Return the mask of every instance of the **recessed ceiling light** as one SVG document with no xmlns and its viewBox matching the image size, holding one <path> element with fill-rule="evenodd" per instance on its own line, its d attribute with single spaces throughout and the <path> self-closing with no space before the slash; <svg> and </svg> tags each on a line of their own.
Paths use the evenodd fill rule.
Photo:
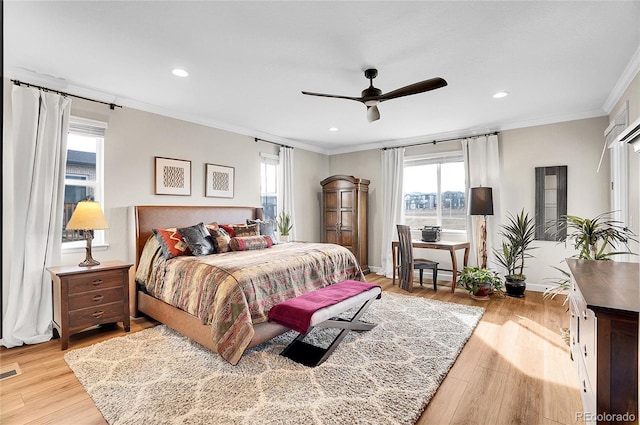
<svg viewBox="0 0 640 425">
<path fill-rule="evenodd" d="M 331 127 L 330 126 L 329 131 L 334 132 L 335 132 L 339 130 L 337 127 Z"/>
<path fill-rule="evenodd" d="M 506 97 L 509 93 L 505 91 L 501 91 L 496 93 L 493 95 L 493 98 L 501 98 Z"/>
<path fill-rule="evenodd" d="M 173 69 L 172 72 L 175 76 L 182 77 L 186 77 L 189 75 L 188 72 L 182 69 L 176 68 L 177 69 Z"/>
</svg>

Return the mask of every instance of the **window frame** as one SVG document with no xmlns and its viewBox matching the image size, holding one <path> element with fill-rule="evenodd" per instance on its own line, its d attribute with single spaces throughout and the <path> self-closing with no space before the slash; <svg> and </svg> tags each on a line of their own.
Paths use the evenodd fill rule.
<svg viewBox="0 0 640 425">
<path fill-rule="evenodd" d="M 94 200 L 99 202 L 104 211 L 105 204 L 104 189 L 104 147 L 107 124 L 108 123 L 75 116 L 71 116 L 68 134 L 72 134 L 85 137 L 91 137 L 95 138 L 96 144 L 96 169 L 95 184 L 89 183 L 89 180 L 83 180 L 67 179 L 66 167 L 65 163 L 65 173 L 64 186 L 91 187 L 94 189 Z M 81 252 L 86 248 L 86 240 L 81 241 L 61 242 L 62 253 L 67 254 Z M 103 230 L 94 230 L 92 244 L 92 248 L 105 248 L 109 245 L 106 239 L 106 232 Z M 69 176 L 77 176 L 77 173 L 70 173 Z"/>
<path fill-rule="evenodd" d="M 442 196 L 442 164 L 449 163 L 456 163 L 460 162 L 464 165 L 464 158 L 462 149 L 453 151 L 405 156 L 403 164 L 404 171 L 409 167 L 428 165 L 436 165 L 436 195 L 437 199 L 436 216 L 436 225 L 441 227 L 441 232 L 456 235 L 466 235 L 467 231 L 467 220 L 464 221 L 465 229 L 452 229 L 443 227 Z M 466 196 L 468 189 L 466 184 L 467 180 L 465 175 L 465 186 L 462 192 Z M 403 216 L 403 220 L 406 215 L 404 204 L 402 208 Z M 405 184 L 403 181 L 403 200 L 405 193 Z M 465 211 L 467 209 L 465 197 Z M 417 231 L 418 229 L 411 229 Z"/>
<path fill-rule="evenodd" d="M 262 198 L 266 196 L 271 196 L 275 197 L 275 209 L 273 219 L 277 219 L 279 205 L 278 204 L 278 192 L 279 186 L 278 182 L 279 176 L 280 159 L 278 155 L 270 154 L 260 152 L 260 204 L 263 208 L 263 214 L 266 220 L 267 216 L 267 213 L 264 209 Z M 275 192 L 263 192 L 263 181 L 264 177 L 263 172 L 266 166 L 275 166 Z M 267 186 L 266 181 L 264 186 Z"/>
</svg>

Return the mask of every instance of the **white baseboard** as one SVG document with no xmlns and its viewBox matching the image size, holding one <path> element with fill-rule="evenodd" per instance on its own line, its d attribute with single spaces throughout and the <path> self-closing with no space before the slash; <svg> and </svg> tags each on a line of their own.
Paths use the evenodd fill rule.
<svg viewBox="0 0 640 425">
<path fill-rule="evenodd" d="M 548 289 L 552 288 L 555 285 L 547 285 L 531 283 L 526 283 L 526 290 L 534 292 L 544 292 Z M 442 271 L 438 270 L 438 278 L 442 277 L 443 279 L 451 281 L 452 273 L 448 271 Z M 371 273 L 378 273 L 381 271 L 381 267 L 370 266 Z"/>
</svg>

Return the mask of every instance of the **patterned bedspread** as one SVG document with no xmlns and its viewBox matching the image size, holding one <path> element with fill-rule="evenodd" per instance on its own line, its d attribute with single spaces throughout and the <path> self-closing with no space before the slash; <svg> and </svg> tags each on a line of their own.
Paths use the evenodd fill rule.
<svg viewBox="0 0 640 425">
<path fill-rule="evenodd" d="M 136 274 L 136 281 L 143 286 L 150 295 L 197 317 L 205 324 L 211 324 L 213 337 L 218 353 L 233 365 L 237 363 L 254 335 L 253 325 L 267 321 L 270 308 L 285 300 L 313 290 L 346 280 L 365 280 L 355 257 L 350 251 L 339 245 L 315 243 L 291 243 L 276 245 L 267 249 L 224 253 L 205 256 L 181 256 L 166 261 L 162 256 L 154 237 L 148 241 L 142 254 Z"/>
</svg>

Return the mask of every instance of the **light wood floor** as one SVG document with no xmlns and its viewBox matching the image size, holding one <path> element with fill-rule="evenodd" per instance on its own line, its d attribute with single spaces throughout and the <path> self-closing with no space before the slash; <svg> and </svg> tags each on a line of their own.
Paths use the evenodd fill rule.
<svg viewBox="0 0 640 425">
<path fill-rule="evenodd" d="M 489 301 L 474 301 L 462 288 L 451 294 L 449 288 L 439 285 L 439 291 L 433 292 L 432 285 L 425 283 L 425 288 L 415 287 L 413 295 L 461 304 L 480 305 L 486 308 L 484 316 L 447 376 L 419 420 L 419 425 L 432 424 L 577 424 L 575 412 L 582 411 L 576 373 L 569 352 L 559 333 L 560 328 L 568 326 L 568 315 L 561 299 L 543 301 L 540 293 L 530 292 L 522 299 L 492 297 Z M 0 350 L 0 373 L 17 362 L 22 374 L 0 381 L 0 424 L 105 424 L 104 419 L 64 361 L 58 340 L 41 344 Z M 95 329 L 71 338 L 70 349 L 86 346 L 124 333 L 120 327 L 105 329 Z M 385 290 L 407 294 L 391 284 L 391 280 L 370 273 L 366 280 L 382 285 Z M 131 333 L 156 325 L 155 322 L 143 318 L 132 320 Z"/>
</svg>

